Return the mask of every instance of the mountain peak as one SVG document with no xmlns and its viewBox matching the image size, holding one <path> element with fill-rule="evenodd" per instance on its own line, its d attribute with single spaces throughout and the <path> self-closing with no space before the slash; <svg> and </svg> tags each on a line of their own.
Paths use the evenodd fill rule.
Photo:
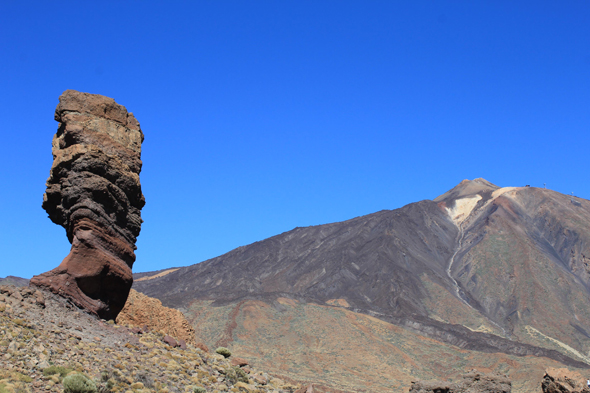
<svg viewBox="0 0 590 393">
<path fill-rule="evenodd" d="M 450 190 L 434 199 L 435 202 L 448 201 L 475 195 L 480 195 L 487 192 L 490 193 L 500 188 L 494 184 L 482 178 L 477 178 L 472 180 L 465 179 L 456 186 Z"/>
</svg>

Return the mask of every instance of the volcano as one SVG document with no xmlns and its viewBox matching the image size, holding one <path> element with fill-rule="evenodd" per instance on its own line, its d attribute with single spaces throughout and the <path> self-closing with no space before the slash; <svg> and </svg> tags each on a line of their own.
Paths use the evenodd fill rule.
<svg viewBox="0 0 590 393">
<path fill-rule="evenodd" d="M 588 368 L 590 345 L 590 201 L 535 187 L 499 187 L 481 178 L 465 181 L 433 200 L 424 200 L 393 210 L 385 210 L 341 222 L 295 229 L 191 266 L 137 274 L 133 288 L 184 312 L 208 345 L 223 345 L 242 352 L 242 356 L 283 376 L 305 378 L 342 391 L 389 391 L 407 387 L 413 378 L 452 378 L 453 373 L 473 368 L 509 373 L 516 391 L 537 390 L 545 367 Z"/>
</svg>

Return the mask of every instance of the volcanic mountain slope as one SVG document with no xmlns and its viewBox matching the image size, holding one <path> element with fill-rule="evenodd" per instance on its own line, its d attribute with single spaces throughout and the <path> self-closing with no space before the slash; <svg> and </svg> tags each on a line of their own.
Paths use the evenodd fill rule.
<svg viewBox="0 0 590 393">
<path fill-rule="evenodd" d="M 4 278 L 0 278 L 0 285 L 13 285 L 17 287 L 19 287 L 28 286 L 29 280 L 27 279 L 22 278 L 14 276 L 8 276 Z"/>
<path fill-rule="evenodd" d="M 417 313 L 425 315 L 426 311 L 420 300 L 427 294 L 418 278 L 422 273 L 434 271 L 444 281 L 448 281 L 445 271 L 447 262 L 453 253 L 458 230 L 444 211 L 431 201 L 425 201 L 392 211 L 384 211 L 340 223 L 295 229 L 291 231 L 245 247 L 241 247 L 222 256 L 197 265 L 181 269 L 151 280 L 136 282 L 137 289 L 179 307 L 196 298 L 232 301 L 253 296 L 271 300 L 286 294 L 300 296 L 310 301 L 324 302 L 330 299 L 344 297 L 355 307 L 398 315 Z"/>
<path fill-rule="evenodd" d="M 499 326 L 510 339 L 558 349 L 587 362 L 590 349 L 590 309 L 588 309 L 590 272 L 590 201 L 566 196 L 550 190 L 535 188 L 502 188 L 492 187 L 482 192 L 469 191 L 460 186 L 435 200 L 449 210 L 460 230 L 456 255 L 449 269 L 450 276 L 455 280 L 458 297 Z M 460 217 L 456 210 L 461 203 L 476 203 L 470 213 Z"/>
<path fill-rule="evenodd" d="M 233 251 L 196 265 L 141 275 L 134 288 L 186 313 L 201 337 L 236 345 L 247 335 L 256 336 L 261 326 L 245 325 L 246 309 L 261 314 L 265 305 L 278 310 L 294 324 L 317 324 L 323 319 L 308 311 L 291 315 L 279 299 L 294 301 L 306 310 L 310 307 L 320 307 L 325 310 L 343 307 L 349 312 L 367 314 L 420 335 L 408 340 L 418 345 L 427 336 L 462 349 L 518 355 L 542 356 L 572 366 L 584 367 L 590 350 L 589 277 L 588 258 L 590 254 L 590 202 L 543 189 L 527 187 L 500 188 L 482 179 L 465 181 L 433 201 L 427 200 L 338 223 L 296 229 Z M 297 354 L 302 341 L 281 343 L 288 354 Z M 265 341 L 261 338 L 252 345 L 272 349 L 272 343 L 281 342 L 271 335 Z M 342 358 L 344 351 L 319 349 L 311 352 Z M 283 364 L 293 361 L 311 369 L 299 357 L 284 354 Z M 335 334 L 346 331 L 351 325 L 324 325 Z M 314 334 L 300 331 L 296 335 L 313 340 Z M 281 360 L 275 359 L 272 363 L 280 369 Z M 360 372 L 356 381 L 369 377 Z M 481 361 L 473 354 L 472 364 Z"/>
</svg>

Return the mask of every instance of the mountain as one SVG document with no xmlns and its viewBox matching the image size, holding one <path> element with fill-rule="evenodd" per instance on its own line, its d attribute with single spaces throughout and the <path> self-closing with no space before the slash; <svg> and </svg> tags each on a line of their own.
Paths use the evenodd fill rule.
<svg viewBox="0 0 590 393">
<path fill-rule="evenodd" d="M 24 278 L 13 276 L 8 276 L 4 278 L 0 278 L 0 285 L 13 285 L 17 287 L 21 287 L 28 286 L 29 282 L 29 280 Z"/>
<path fill-rule="evenodd" d="M 423 200 L 395 210 L 387 210 L 337 223 L 300 228 L 242 247 L 197 265 L 141 274 L 133 288 L 184 312 L 208 345 L 220 343 L 255 353 L 268 353 L 267 358 L 251 359 L 291 376 L 299 374 L 342 389 L 379 391 L 406 386 L 412 378 L 440 378 L 461 367 L 480 367 L 512 373 L 515 390 L 526 390 L 528 378 L 542 378 L 542 368 L 549 363 L 587 369 L 590 359 L 589 261 L 590 255 L 590 201 L 532 187 L 499 187 L 483 179 L 466 180 L 434 200 Z M 437 367 L 427 364 L 442 355 L 448 361 Z M 378 381 L 381 372 L 397 373 L 387 381 Z M 363 367 L 358 367 L 358 356 L 363 355 Z"/>
</svg>

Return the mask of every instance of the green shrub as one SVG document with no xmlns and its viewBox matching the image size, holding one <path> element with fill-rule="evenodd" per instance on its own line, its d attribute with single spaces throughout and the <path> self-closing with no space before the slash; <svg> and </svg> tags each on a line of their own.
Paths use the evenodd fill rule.
<svg viewBox="0 0 590 393">
<path fill-rule="evenodd" d="M 63 380 L 64 393 L 97 393 L 97 388 L 95 383 L 83 374 L 73 374 L 66 376 Z"/>
<path fill-rule="evenodd" d="M 57 366 L 53 365 L 44 369 L 43 370 L 43 375 L 47 377 L 55 374 L 59 374 L 60 375 L 60 379 L 66 376 L 66 375 L 72 371 L 72 369 L 61 366 Z"/>
<path fill-rule="evenodd" d="M 249 383 L 249 380 L 247 375 L 245 371 L 243 370 L 238 366 L 233 366 L 235 367 L 229 367 L 220 372 L 225 375 L 225 379 L 232 384 L 234 384 L 240 381 L 245 383 Z"/>
<path fill-rule="evenodd" d="M 242 368 L 238 366 L 234 366 L 234 368 L 237 378 L 237 380 L 245 383 L 249 383 L 249 379 L 247 374 Z"/>
<path fill-rule="evenodd" d="M 233 384 L 237 383 L 238 379 L 234 368 L 233 367 L 229 367 L 222 371 L 223 374 L 225 374 L 225 380 L 229 382 L 229 383 L 233 385 Z"/>
<path fill-rule="evenodd" d="M 223 347 L 219 347 L 216 349 L 216 353 L 223 355 L 225 358 L 229 358 L 231 356 L 231 352 L 227 348 Z"/>
<path fill-rule="evenodd" d="M 193 392 L 194 393 L 206 393 L 206 389 L 202 387 L 194 387 Z"/>
</svg>

